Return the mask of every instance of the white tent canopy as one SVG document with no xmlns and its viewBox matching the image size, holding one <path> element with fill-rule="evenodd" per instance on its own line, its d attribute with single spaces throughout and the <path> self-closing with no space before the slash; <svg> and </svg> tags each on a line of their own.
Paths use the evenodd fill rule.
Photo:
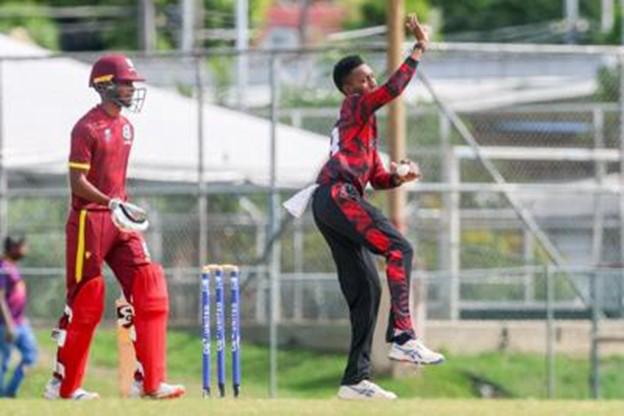
<svg viewBox="0 0 624 416">
<path fill-rule="evenodd" d="M 5 168 L 45 174 L 62 174 L 66 172 L 71 127 L 98 99 L 97 95 L 87 87 L 90 66 L 68 58 L 33 60 L 6 60 L 2 62 L 1 83 L 3 149 Z M 129 177 L 143 180 L 197 182 L 198 156 L 197 101 L 157 87 L 150 87 L 148 78 L 148 90 L 146 103 L 141 114 L 128 116 L 135 127 L 136 137 L 130 161 Z M 205 180 L 209 182 L 246 182 L 264 186 L 269 182 L 270 144 L 270 122 L 265 119 L 207 104 L 203 108 L 204 136 L 204 158 Z M 277 180 L 279 186 L 298 186 L 312 181 L 318 169 L 328 156 L 329 140 L 324 136 L 279 124 L 277 131 Z M 48 56 L 48 51 L 0 35 L 0 57 Z"/>
</svg>

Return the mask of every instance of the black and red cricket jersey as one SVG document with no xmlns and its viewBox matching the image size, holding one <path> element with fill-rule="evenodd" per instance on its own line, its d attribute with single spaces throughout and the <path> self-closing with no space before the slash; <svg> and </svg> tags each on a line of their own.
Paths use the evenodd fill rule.
<svg viewBox="0 0 624 416">
<path fill-rule="evenodd" d="M 123 115 L 111 116 L 99 105 L 92 109 L 79 120 L 74 127 L 71 134 L 71 149 L 69 159 L 69 168 L 84 170 L 90 183 L 107 196 L 126 200 L 126 192 L 125 185 L 128 160 L 134 137 L 134 128 Z M 98 209 L 105 208 L 95 203 L 90 202 L 72 194 L 72 207 L 77 210 L 84 209 Z"/>
<path fill-rule="evenodd" d="M 341 107 L 340 114 L 331 134 L 331 149 L 330 158 L 323 167 L 317 178 L 317 184 L 326 184 L 338 182 L 348 182 L 353 184 L 362 195 L 369 180 L 374 189 L 385 189 L 392 188 L 397 186 L 392 174 L 387 171 L 383 165 L 378 152 L 377 127 L 375 111 L 401 94 L 414 75 L 418 62 L 409 56 L 385 84 L 366 94 L 355 94 L 345 97 Z"/>
</svg>

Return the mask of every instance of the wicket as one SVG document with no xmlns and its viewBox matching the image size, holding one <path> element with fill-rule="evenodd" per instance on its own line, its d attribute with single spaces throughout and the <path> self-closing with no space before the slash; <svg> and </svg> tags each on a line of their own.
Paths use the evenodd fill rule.
<svg viewBox="0 0 624 416">
<path fill-rule="evenodd" d="M 225 294 L 224 284 L 225 276 L 229 277 L 230 289 L 231 331 L 231 351 L 232 381 L 234 397 L 238 397 L 240 391 L 241 377 L 240 354 L 240 299 L 239 270 L 237 266 L 229 265 L 208 265 L 203 267 L 201 278 L 201 305 L 202 327 L 202 375 L 203 397 L 210 397 L 211 381 L 211 352 L 210 303 L 210 282 L 214 280 L 215 310 L 215 318 L 217 377 L 217 381 L 220 397 L 225 397 L 226 372 L 225 365 Z"/>
</svg>

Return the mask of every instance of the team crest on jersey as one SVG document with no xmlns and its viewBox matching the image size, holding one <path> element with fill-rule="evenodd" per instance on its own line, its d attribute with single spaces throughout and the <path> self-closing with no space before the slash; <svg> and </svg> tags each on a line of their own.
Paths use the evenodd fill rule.
<svg viewBox="0 0 624 416">
<path fill-rule="evenodd" d="M 132 141 L 132 130 L 129 124 L 125 124 L 122 128 L 122 136 L 124 140 L 125 143 L 130 144 Z"/>
</svg>

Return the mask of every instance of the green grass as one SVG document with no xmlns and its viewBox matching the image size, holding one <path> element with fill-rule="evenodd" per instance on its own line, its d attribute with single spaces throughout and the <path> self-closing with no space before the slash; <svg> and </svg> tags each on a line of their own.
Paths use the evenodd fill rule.
<svg viewBox="0 0 624 416">
<path fill-rule="evenodd" d="M 475 376 L 489 380 L 505 389 L 511 398 L 544 398 L 546 377 L 544 358 L 538 355 L 524 354 L 487 353 L 469 356 L 459 356 L 447 355 L 448 360 L 446 364 L 418 371 L 413 367 L 408 367 L 408 375 L 402 378 L 376 377 L 376 381 L 383 386 L 394 391 L 402 398 L 447 398 L 470 399 L 478 396 L 469 376 Z M 323 354 L 309 351 L 282 349 L 278 355 L 278 382 L 279 397 L 287 399 L 329 399 L 335 396 L 345 362 L 344 354 Z M 171 331 L 169 336 L 168 371 L 169 380 L 186 384 L 189 398 L 200 398 L 201 344 L 198 335 L 192 332 Z M 100 392 L 103 397 L 117 397 L 117 351 L 115 333 L 111 330 L 99 330 L 95 337 L 84 387 Z M 589 399 L 589 368 L 587 360 L 558 356 L 556 364 L 556 397 L 560 399 Z M 266 347 L 244 344 L 243 349 L 243 397 L 258 399 L 267 398 L 268 351 Z M 20 393 L 22 398 L 39 398 L 50 373 L 55 348 L 46 331 L 36 331 L 42 353 L 38 365 L 27 378 Z M 602 360 L 602 397 L 613 399 L 624 397 L 624 359 L 620 357 L 612 357 Z"/>
<path fill-rule="evenodd" d="M 492 353 L 473 356 L 450 356 L 447 364 L 397 379 L 376 378 L 380 384 L 397 392 L 402 400 L 390 403 L 384 402 L 356 403 L 339 401 L 335 396 L 345 359 L 342 354 L 323 354 L 298 350 L 280 350 L 279 355 L 279 400 L 267 400 L 267 386 L 268 352 L 266 348 L 247 344 L 243 346 L 243 396 L 236 401 L 230 398 L 205 400 L 200 399 L 200 342 L 195 332 L 171 331 L 169 338 L 169 379 L 187 384 L 188 394 L 184 399 L 170 402 L 131 401 L 117 399 L 116 344 L 114 330 L 99 330 L 94 341 L 85 387 L 98 391 L 105 399 L 93 403 L 49 402 L 39 398 L 50 371 L 54 347 L 45 330 L 37 332 L 42 354 L 40 362 L 26 380 L 19 400 L 0 400 L 0 416 L 32 416 L 37 415 L 84 416 L 204 415 L 320 415 L 324 416 L 398 414 L 470 416 L 525 416 L 536 415 L 595 416 L 624 414 L 624 401 L 559 400 L 553 401 L 534 400 L 544 396 L 544 359 L 538 355 Z M 557 391 L 560 398 L 576 399 L 588 397 L 587 379 L 588 367 L 585 360 L 559 357 L 557 363 Z M 603 391 L 606 397 L 620 398 L 624 392 L 624 359 L 612 357 L 603 361 Z M 477 400 L 468 374 L 484 377 L 500 385 L 510 392 L 514 400 Z"/>
<path fill-rule="evenodd" d="M 390 402 L 346 402 L 335 399 L 320 400 L 316 399 L 288 399 L 270 400 L 266 399 L 214 400 L 188 399 L 165 402 L 133 401 L 114 399 L 107 399 L 89 403 L 61 402 L 49 402 L 42 400 L 29 399 L 16 401 L 0 401 L 0 411 L 2 415 L 13 416 L 54 415 L 67 416 L 108 416 L 113 415 L 136 416 L 156 415 L 160 416 L 173 415 L 208 415 L 215 416 L 254 415 L 289 416 L 293 415 L 336 416 L 393 415 L 476 416 L 524 416 L 541 415 L 584 416 L 618 416 L 624 413 L 624 402 L 557 401 L 515 400 L 501 401 L 413 399 Z"/>
</svg>

